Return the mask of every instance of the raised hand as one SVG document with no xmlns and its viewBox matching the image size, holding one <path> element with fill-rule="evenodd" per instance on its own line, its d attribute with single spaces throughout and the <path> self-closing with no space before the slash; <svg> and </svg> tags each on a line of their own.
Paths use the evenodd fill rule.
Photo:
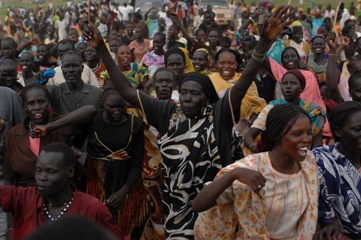
<svg viewBox="0 0 361 240">
<path fill-rule="evenodd" d="M 93 47 L 96 48 L 103 44 L 104 44 L 104 42 L 100 32 L 92 23 L 86 24 L 88 23 L 84 22 L 81 27 L 82 33 L 83 33 L 82 37 Z"/>
<path fill-rule="evenodd" d="M 293 22 L 295 20 L 288 20 L 293 14 L 293 12 L 286 13 L 290 7 L 291 6 L 280 6 L 267 18 L 265 22 L 265 26 L 261 37 L 271 41 L 278 37 L 278 36 L 286 26 Z"/>
<path fill-rule="evenodd" d="M 265 186 L 266 180 L 265 178 L 260 172 L 244 168 L 238 168 L 236 169 L 237 173 L 237 180 L 249 186 L 252 190 L 256 192 L 260 190 Z"/>
<path fill-rule="evenodd" d="M 330 48 L 331 49 L 336 49 L 336 34 L 334 32 L 330 32 L 330 34 L 329 32 L 326 38 L 326 42 Z"/>
<path fill-rule="evenodd" d="M 342 45 L 347 46 L 348 46 L 350 42 L 350 38 L 346 37 L 347 36 L 342 36 Z"/>
</svg>

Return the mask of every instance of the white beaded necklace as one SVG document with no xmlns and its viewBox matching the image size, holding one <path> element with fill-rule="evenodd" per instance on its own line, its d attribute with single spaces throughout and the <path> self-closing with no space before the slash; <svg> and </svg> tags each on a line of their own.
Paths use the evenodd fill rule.
<svg viewBox="0 0 361 240">
<path fill-rule="evenodd" d="M 68 210 L 72 203 L 74 196 L 74 192 L 72 196 L 72 197 L 68 203 L 64 203 L 64 207 L 65 206 L 63 210 L 56 218 L 52 217 L 48 210 L 48 208 L 47 208 L 45 200 L 44 199 L 43 206 L 44 210 L 47 218 L 51 221 L 56 221 L 64 215 Z"/>
</svg>

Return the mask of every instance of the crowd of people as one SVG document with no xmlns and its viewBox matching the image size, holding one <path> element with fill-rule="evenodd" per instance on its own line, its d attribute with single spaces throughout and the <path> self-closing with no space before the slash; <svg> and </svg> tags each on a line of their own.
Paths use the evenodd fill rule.
<svg viewBox="0 0 361 240">
<path fill-rule="evenodd" d="M 349 9 L 342 2 L 337 6 L 317 6 L 306 9 L 289 6 L 274 6 L 271 1 L 263 0 L 259 3 L 229 2 L 229 7 L 234 13 L 225 26 L 217 24 L 217 12 L 210 5 L 203 9 L 194 1 L 171 0 L 158 9 L 152 6 L 149 10 L 134 8 L 134 1 L 121 4 L 102 0 L 55 6 L 51 2 L 47 9 L 38 4 L 36 9 L 21 6 L 10 8 L 0 25 L 0 240 L 11 239 L 85 239 L 166 239 L 322 239 L 353 240 L 361 238 L 361 19 L 356 18 L 357 9 L 352 3 Z"/>
</svg>

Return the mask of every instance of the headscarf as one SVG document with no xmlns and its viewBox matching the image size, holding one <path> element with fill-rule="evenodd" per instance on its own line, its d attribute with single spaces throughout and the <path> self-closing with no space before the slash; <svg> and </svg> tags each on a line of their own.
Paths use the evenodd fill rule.
<svg viewBox="0 0 361 240">
<path fill-rule="evenodd" d="M 302 90 L 304 90 L 306 85 L 306 80 L 303 74 L 297 69 L 292 69 L 290 70 L 289 70 L 283 75 L 282 80 L 282 82 L 284 78 L 287 74 L 291 74 L 295 76 L 296 76 L 296 77 L 299 81 L 302 88 Z"/>
<path fill-rule="evenodd" d="M 180 85 L 180 89 L 181 89 L 183 84 L 188 81 L 194 81 L 200 84 L 201 85 L 208 100 L 210 104 L 212 104 L 216 103 L 219 99 L 218 95 L 209 77 L 205 75 L 196 72 L 193 72 L 186 74 L 183 78 Z"/>
</svg>

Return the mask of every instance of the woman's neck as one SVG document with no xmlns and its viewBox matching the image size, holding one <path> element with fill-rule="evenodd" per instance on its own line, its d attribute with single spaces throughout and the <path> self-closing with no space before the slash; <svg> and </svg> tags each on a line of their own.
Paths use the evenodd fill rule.
<svg viewBox="0 0 361 240">
<path fill-rule="evenodd" d="M 280 146 L 276 146 L 274 149 L 269 152 L 269 156 L 271 163 L 272 167 L 277 171 L 284 174 L 294 174 L 299 172 L 300 170 L 300 166 L 298 162 L 288 157 L 281 148 Z"/>
<path fill-rule="evenodd" d="M 129 71 L 131 69 L 131 65 L 119 65 L 119 69 L 120 68 L 122 72 Z"/>
<path fill-rule="evenodd" d="M 314 54 L 314 62 L 319 63 L 323 62 L 324 61 L 324 57 L 323 57 L 322 53 L 318 54 Z"/>
<path fill-rule="evenodd" d="M 154 50 L 154 54 L 155 54 L 159 56 L 161 56 L 165 54 L 164 50 L 163 49 L 159 49 L 155 51 Z"/>
<path fill-rule="evenodd" d="M 144 39 L 136 39 L 136 42 L 140 43 L 144 43 Z"/>
<path fill-rule="evenodd" d="M 341 142 L 340 141 L 339 147 L 339 151 L 356 167 L 359 168 L 361 167 L 361 156 L 360 154 L 349 151 L 349 149 Z"/>
<path fill-rule="evenodd" d="M 300 99 L 299 96 L 297 98 L 289 99 L 285 99 L 287 102 L 298 106 L 299 104 Z"/>
<path fill-rule="evenodd" d="M 102 117 L 105 122 L 110 125 L 120 125 L 124 123 L 125 121 L 126 123 L 127 117 L 127 116 L 124 112 L 122 115 L 119 121 L 112 121 L 109 119 L 107 114 L 106 111 L 103 111 Z"/>
</svg>

